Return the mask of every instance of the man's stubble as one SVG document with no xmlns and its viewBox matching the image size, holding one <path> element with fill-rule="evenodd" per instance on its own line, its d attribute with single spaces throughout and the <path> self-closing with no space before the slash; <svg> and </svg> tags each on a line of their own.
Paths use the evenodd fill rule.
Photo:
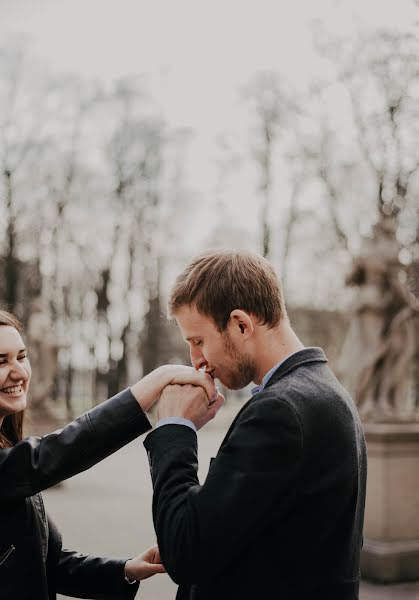
<svg viewBox="0 0 419 600">
<path fill-rule="evenodd" d="M 224 345 L 224 351 L 234 360 L 235 364 L 234 370 L 230 371 L 227 376 L 228 380 L 222 383 L 229 389 L 234 390 L 242 389 L 254 380 L 256 372 L 256 365 L 249 355 L 244 353 L 240 353 L 234 343 L 227 331 L 222 334 Z"/>
</svg>

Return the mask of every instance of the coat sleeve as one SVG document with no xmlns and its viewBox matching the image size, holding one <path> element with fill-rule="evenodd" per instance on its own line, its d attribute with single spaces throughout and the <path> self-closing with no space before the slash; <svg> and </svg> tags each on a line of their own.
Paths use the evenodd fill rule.
<svg viewBox="0 0 419 600">
<path fill-rule="evenodd" d="M 192 429 L 178 425 L 167 425 L 157 429 L 147 436 L 144 444 L 148 452 L 154 489 L 153 516 L 162 561 L 173 580 L 179 584 L 200 584 L 219 576 L 247 548 L 254 552 L 254 543 L 260 532 L 270 527 L 273 519 L 285 518 L 297 495 L 303 457 L 303 435 L 299 418 L 292 407 L 277 398 L 264 397 L 250 402 L 248 407 L 241 413 L 231 433 L 211 465 L 205 483 L 200 487 L 197 474 L 197 438 Z"/>
<path fill-rule="evenodd" d="M 41 437 L 28 437 L 13 447 L 0 450 L 0 500 L 28 497 L 89 468 L 130 442 L 151 428 L 149 421 L 129 389 L 127 389 L 89 411 L 62 429 Z"/>
<path fill-rule="evenodd" d="M 78 598 L 98 600 L 130 600 L 134 598 L 139 588 L 139 581 L 132 585 L 126 582 L 124 576 L 124 567 L 128 558 L 122 559 L 87 555 L 63 549 L 60 554 L 56 577 L 56 591 L 61 594 Z"/>
<path fill-rule="evenodd" d="M 124 568 L 127 558 L 123 559 L 85 555 L 70 550 L 62 549 L 61 535 L 52 519 L 48 516 L 49 532 L 49 549 L 47 561 L 47 567 L 50 596 L 54 597 L 58 593 L 72 597 L 96 600 L 131 600 L 135 597 L 139 587 L 139 581 L 131 585 L 126 582 L 124 576 Z"/>
</svg>

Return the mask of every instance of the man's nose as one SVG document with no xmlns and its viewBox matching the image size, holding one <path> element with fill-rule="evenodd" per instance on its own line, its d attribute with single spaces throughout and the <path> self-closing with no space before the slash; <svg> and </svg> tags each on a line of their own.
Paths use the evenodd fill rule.
<svg viewBox="0 0 419 600">
<path fill-rule="evenodd" d="M 201 351 L 198 350 L 200 349 L 192 349 L 190 353 L 191 357 L 191 363 L 195 369 L 199 369 L 207 365 L 207 362 Z"/>
</svg>

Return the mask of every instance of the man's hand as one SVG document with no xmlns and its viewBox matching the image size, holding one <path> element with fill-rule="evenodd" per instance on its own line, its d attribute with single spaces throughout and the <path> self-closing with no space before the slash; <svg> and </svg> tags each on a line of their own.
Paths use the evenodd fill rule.
<svg viewBox="0 0 419 600">
<path fill-rule="evenodd" d="M 215 399 L 217 394 L 214 382 L 210 375 L 199 371 L 192 367 L 180 365 L 165 365 L 156 369 L 131 387 L 131 391 L 144 411 L 149 410 L 165 387 L 171 384 L 189 384 L 202 387 L 205 391 L 209 399 Z"/>
<path fill-rule="evenodd" d="M 125 575 L 132 580 L 141 580 L 146 579 L 158 573 L 164 573 L 165 569 L 161 562 L 159 550 L 157 545 L 154 545 L 140 555 L 127 561 L 125 565 Z"/>
<path fill-rule="evenodd" d="M 158 420 L 169 417 L 182 417 L 193 422 L 198 430 L 209 421 L 214 418 L 224 401 L 224 397 L 217 392 L 217 396 L 211 399 L 208 398 L 207 394 L 202 387 L 193 385 L 181 385 L 173 384 L 167 386 L 162 392 L 157 409 Z"/>
</svg>

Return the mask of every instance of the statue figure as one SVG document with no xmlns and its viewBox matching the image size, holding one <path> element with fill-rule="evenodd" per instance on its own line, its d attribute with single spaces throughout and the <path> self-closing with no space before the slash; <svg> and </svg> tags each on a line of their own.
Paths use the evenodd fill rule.
<svg viewBox="0 0 419 600">
<path fill-rule="evenodd" d="M 339 365 L 343 380 L 354 396 L 360 413 L 365 420 L 380 421 L 416 420 L 416 404 L 409 401 L 408 387 L 410 381 L 413 358 L 416 348 L 414 320 L 418 313 L 417 300 L 411 295 L 403 284 L 402 278 L 405 273 L 398 259 L 399 247 L 395 233 L 395 219 L 390 217 L 384 217 L 374 226 L 372 236 L 364 240 L 360 254 L 354 261 L 346 280 L 347 284 L 358 288 L 351 310 L 351 322 L 343 348 Z"/>
</svg>

